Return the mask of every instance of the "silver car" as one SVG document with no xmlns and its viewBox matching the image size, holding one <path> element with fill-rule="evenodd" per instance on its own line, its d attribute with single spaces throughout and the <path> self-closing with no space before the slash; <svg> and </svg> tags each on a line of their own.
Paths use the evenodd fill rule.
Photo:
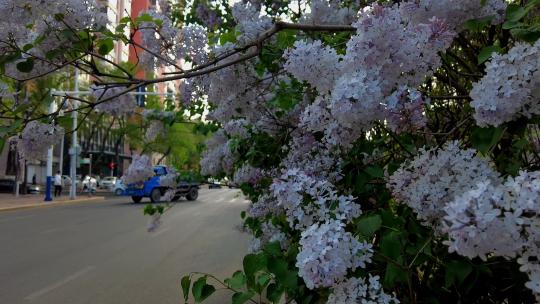
<svg viewBox="0 0 540 304">
<path fill-rule="evenodd" d="M 110 189 L 112 190 L 117 181 L 117 177 L 104 177 L 101 181 L 100 188 L 105 189 Z"/>
</svg>

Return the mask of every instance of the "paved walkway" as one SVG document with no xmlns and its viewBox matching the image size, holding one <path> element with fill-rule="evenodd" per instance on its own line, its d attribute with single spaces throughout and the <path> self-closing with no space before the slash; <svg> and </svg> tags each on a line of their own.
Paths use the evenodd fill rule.
<svg viewBox="0 0 540 304">
<path fill-rule="evenodd" d="M 78 198 L 74 200 L 70 200 L 68 194 L 60 197 L 53 197 L 53 201 L 49 202 L 44 202 L 44 195 L 40 194 L 20 195 L 18 198 L 11 194 L 0 193 L 0 212 L 5 211 L 20 209 L 42 207 L 52 206 L 62 204 L 66 204 L 78 202 L 84 202 L 101 201 L 105 198 L 102 196 L 95 196 L 89 197 L 86 195 L 82 195 L 76 197 Z"/>
</svg>

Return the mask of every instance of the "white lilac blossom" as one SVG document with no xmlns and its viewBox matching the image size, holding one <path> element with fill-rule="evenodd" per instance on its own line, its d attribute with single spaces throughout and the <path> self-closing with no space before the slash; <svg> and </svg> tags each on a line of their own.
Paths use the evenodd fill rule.
<svg viewBox="0 0 540 304">
<path fill-rule="evenodd" d="M 268 222 L 262 222 L 261 227 L 262 235 L 258 237 L 253 238 L 250 244 L 250 252 L 254 253 L 259 251 L 263 249 L 263 247 L 269 243 L 275 242 L 279 242 L 281 249 L 285 251 L 289 248 L 290 242 L 286 234 L 282 232 L 279 228 Z"/>
<path fill-rule="evenodd" d="M 42 160 L 44 157 L 48 149 L 59 142 L 64 134 L 64 130 L 62 127 L 55 125 L 42 123 L 37 121 L 31 121 L 24 128 L 20 136 L 16 141 L 16 145 L 19 152 L 23 159 L 30 160 Z"/>
<path fill-rule="evenodd" d="M 160 199 L 160 202 L 171 202 L 176 196 L 176 189 L 169 189 L 163 193 L 163 194 Z"/>
<path fill-rule="evenodd" d="M 486 64 L 486 75 L 478 82 L 473 85 L 470 95 L 473 100 L 470 105 L 476 110 L 474 116 L 478 126 L 497 126 L 523 116 L 528 117 L 540 114 L 540 40 L 533 45 L 525 43 L 519 43 L 511 49 L 508 53 L 503 55 L 497 54 Z"/>
<path fill-rule="evenodd" d="M 47 60 L 39 59 L 44 57 L 51 51 L 71 46 L 75 41 L 59 33 L 65 30 L 75 31 L 84 30 L 98 30 L 106 26 L 108 21 L 107 15 L 101 11 L 102 5 L 99 1 L 90 0 L 47 1 L 45 6 L 42 0 L 5 0 L 0 2 L 0 25 L 3 30 L 0 34 L 0 55 L 12 52 L 32 44 L 32 48 L 26 50 L 21 59 L 14 62 L 7 62 L 4 75 L 21 80 L 46 74 L 55 70 L 63 63 L 61 58 L 52 58 Z M 22 72 L 16 68 L 17 63 L 26 60 L 29 56 L 35 56 L 32 70 L 28 72 Z"/>
<path fill-rule="evenodd" d="M 359 242 L 350 232 L 346 232 L 344 228 L 344 224 L 339 221 L 332 221 L 325 223 L 312 225 L 301 233 L 300 246 L 300 251 L 297 257 L 296 265 L 299 270 L 299 275 L 304 281 L 307 287 L 311 289 L 322 287 L 331 287 L 344 280 L 346 275 L 349 270 L 353 271 L 358 268 L 365 268 L 367 263 L 371 262 L 372 251 L 371 244 Z"/>
<path fill-rule="evenodd" d="M 232 8 L 232 13 L 237 25 L 237 27 L 241 34 L 237 38 L 239 44 L 242 45 L 252 42 L 258 38 L 260 34 L 272 27 L 272 19 L 268 16 L 261 14 L 260 9 L 250 3 L 236 2 Z"/>
<path fill-rule="evenodd" d="M 264 174 L 262 170 L 258 168 L 256 168 L 248 164 L 244 164 L 243 166 L 239 168 L 235 171 L 233 179 L 234 183 L 238 184 L 239 185 L 246 183 L 248 183 L 254 185 L 260 182 L 260 180 L 264 178 Z"/>
<path fill-rule="evenodd" d="M 271 191 L 278 201 L 278 206 L 284 208 L 290 227 L 295 229 L 302 230 L 315 224 L 335 219 L 349 223 L 355 218 L 361 215 L 361 210 L 360 205 L 355 202 L 353 197 L 349 196 L 339 195 L 333 185 L 329 182 L 325 180 L 318 180 L 297 169 L 288 169 L 280 178 L 275 180 L 271 187 Z"/>
<path fill-rule="evenodd" d="M 476 151 L 472 149 L 462 150 L 458 141 L 447 143 L 442 149 L 421 149 L 419 154 L 413 160 L 402 165 L 388 180 L 388 186 L 397 201 L 411 207 L 416 213 L 418 218 L 426 225 L 434 227 L 436 231 L 440 231 L 440 222 L 444 215 L 444 207 L 455 199 L 457 195 L 474 188 L 479 182 L 492 181 L 496 183 L 500 181 L 499 175 L 493 168 L 489 161 L 476 155 Z"/>
<path fill-rule="evenodd" d="M 177 54 L 175 42 L 180 31 L 174 26 L 172 20 L 167 16 L 152 9 L 150 10 L 141 12 L 141 15 L 149 15 L 154 21 L 145 21 L 140 23 L 138 30 L 141 34 L 141 38 L 144 49 L 140 50 L 137 55 L 139 60 L 138 64 L 142 66 L 148 71 L 153 71 L 158 67 L 166 65 L 170 65 L 175 61 L 175 57 Z"/>
<path fill-rule="evenodd" d="M 174 168 L 168 166 L 167 170 L 167 174 L 159 177 L 159 183 L 162 187 L 171 188 L 172 188 L 172 190 L 176 189 L 177 185 L 177 178 L 179 174 L 178 173 Z"/>
<path fill-rule="evenodd" d="M 236 120 L 231 120 L 226 123 L 223 127 L 224 131 L 231 137 L 235 137 L 241 139 L 245 139 L 249 137 L 249 133 L 248 128 L 249 125 L 246 119 L 234 119 Z"/>
<path fill-rule="evenodd" d="M 342 68 L 341 64 L 342 56 L 337 54 L 333 48 L 327 46 L 323 46 L 321 41 L 317 41 L 310 43 L 302 41 L 297 41 L 292 49 L 285 52 L 284 57 L 287 61 L 284 65 L 284 69 L 300 81 L 306 81 L 318 90 L 322 94 L 326 94 L 332 89 L 337 78 L 340 76 Z"/>
<path fill-rule="evenodd" d="M 353 24 L 357 29 L 357 33 L 348 41 L 346 53 L 341 63 L 341 74 L 334 84 L 328 106 L 331 116 L 325 129 L 326 133 L 325 139 L 328 144 L 348 147 L 377 121 L 384 119 L 384 100 L 402 86 L 417 87 L 442 64 L 438 53 L 449 47 L 456 34 L 446 24 L 444 19 L 432 18 L 417 24 L 409 22 L 397 5 L 386 7 L 374 4 L 359 14 L 359 20 Z"/>
<path fill-rule="evenodd" d="M 150 157 L 146 155 L 134 155 L 131 163 L 126 172 L 122 178 L 122 182 L 126 185 L 132 184 L 141 183 L 154 176 L 154 172 Z"/>
<path fill-rule="evenodd" d="M 356 18 L 356 12 L 352 8 L 346 7 L 340 7 L 341 1 L 331 0 L 312 0 L 309 13 L 302 17 L 301 22 L 308 24 L 329 24 L 333 25 L 344 24 L 351 24 Z"/>
<path fill-rule="evenodd" d="M 222 24 L 223 22 L 222 18 L 214 11 L 209 9 L 204 3 L 200 3 L 196 8 L 196 12 L 198 19 L 202 21 L 207 28 L 212 29 Z"/>
<path fill-rule="evenodd" d="M 536 293 L 540 293 L 540 206 L 540 171 L 533 172 L 521 171 L 517 177 L 509 177 L 505 183 L 484 182 L 480 183 L 474 188 L 456 197 L 454 201 L 445 207 L 446 216 L 444 218 L 445 231 L 448 235 L 448 240 L 444 242 L 449 246 L 449 251 L 471 258 L 479 257 L 485 260 L 492 255 L 508 258 L 517 258 L 517 262 L 521 265 L 520 270 L 529 275 L 529 281 L 525 285 Z"/>
<path fill-rule="evenodd" d="M 476 187 L 458 196 L 444 208 L 445 213 L 444 220 L 446 227 L 444 228 L 450 239 L 444 243 L 448 245 L 450 252 L 455 252 L 470 258 L 479 257 L 485 260 L 489 254 L 493 253 L 499 256 L 514 258 L 523 245 L 523 241 L 520 232 L 521 228 L 519 214 L 512 214 L 508 217 L 504 216 L 506 212 L 512 213 L 509 208 L 504 208 L 504 204 L 508 202 L 510 198 L 503 186 L 488 181 L 478 183 Z"/>
<path fill-rule="evenodd" d="M 413 88 L 401 87 L 385 100 L 385 111 L 387 124 L 392 131 L 397 133 L 408 132 L 412 132 L 425 127 L 427 123 L 427 119 L 424 113 L 424 106 L 430 102 L 424 98 L 420 92 Z"/>
<path fill-rule="evenodd" d="M 164 125 L 162 121 L 152 121 L 150 125 L 148 127 L 145 134 L 146 141 L 151 142 L 155 140 L 158 136 L 166 134 L 165 133 L 165 129 Z"/>
<path fill-rule="evenodd" d="M 95 100 L 97 104 L 93 107 L 97 111 L 103 112 L 115 116 L 121 116 L 133 114 L 137 106 L 135 99 L 131 95 L 127 94 L 123 94 L 126 88 L 116 87 L 107 88 L 103 86 L 92 86 L 92 95 Z M 114 96 L 118 96 L 110 100 L 103 101 Z"/>
<path fill-rule="evenodd" d="M 396 304 L 401 303 L 395 297 L 385 293 L 379 281 L 379 276 L 371 276 L 370 274 L 368 278 L 350 278 L 345 281 L 339 283 L 333 287 L 333 291 L 328 298 L 327 304 Z"/>
<path fill-rule="evenodd" d="M 431 18 L 436 17 L 440 19 L 445 19 L 452 28 L 459 30 L 463 27 L 464 22 L 471 19 L 492 18 L 491 23 L 496 24 L 501 23 L 504 19 L 507 3 L 503 0 L 472 1 L 470 0 L 448 0 L 444 1 L 436 0 L 416 0 L 402 3 L 400 7 L 402 13 L 409 21 L 417 24 L 422 23 Z"/>
<path fill-rule="evenodd" d="M 199 25 L 192 25 L 185 25 L 180 31 L 180 43 L 178 47 L 178 53 L 177 57 L 180 59 L 188 57 L 193 63 L 197 65 L 205 63 L 208 59 L 208 38 L 207 29 Z"/>
<path fill-rule="evenodd" d="M 247 212 L 251 217 L 258 218 L 263 218 L 268 215 L 272 215 L 277 216 L 283 213 L 282 208 L 278 204 L 277 198 L 270 193 L 265 193 L 257 198 L 257 200 L 251 203 L 250 207 L 248 208 Z"/>
<path fill-rule="evenodd" d="M 158 212 L 156 212 L 156 213 L 152 215 L 147 226 L 147 231 L 150 232 L 155 232 L 162 224 L 161 214 Z"/>
<path fill-rule="evenodd" d="M 232 152 L 229 144 L 230 142 L 222 129 L 219 129 L 206 143 L 207 150 L 203 154 L 201 160 L 201 174 L 206 175 L 218 175 L 224 172 L 227 173 L 232 173 L 235 156 Z"/>
<path fill-rule="evenodd" d="M 337 151 L 326 149 L 323 143 L 319 142 L 312 133 L 305 133 L 301 134 L 293 133 L 294 134 L 290 144 L 284 149 L 289 149 L 287 156 L 282 162 L 281 166 L 284 168 L 301 168 L 306 175 L 318 180 L 327 180 L 330 182 L 335 182 L 341 179 L 340 159 L 338 155 Z"/>
</svg>

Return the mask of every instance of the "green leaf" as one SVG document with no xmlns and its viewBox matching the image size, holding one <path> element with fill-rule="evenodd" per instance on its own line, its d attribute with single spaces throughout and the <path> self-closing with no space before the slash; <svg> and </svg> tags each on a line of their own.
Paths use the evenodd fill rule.
<svg viewBox="0 0 540 304">
<path fill-rule="evenodd" d="M 3 150 L 6 140 L 5 138 L 0 137 L 0 151 L 4 151 Z"/>
<path fill-rule="evenodd" d="M 515 4 L 509 4 L 507 7 L 507 13 L 506 11 L 507 20 L 514 22 L 516 22 L 520 20 L 524 17 L 525 17 L 528 12 L 525 8 L 519 5 Z"/>
<path fill-rule="evenodd" d="M 402 242 L 401 244 L 402 232 L 391 231 L 382 236 L 380 248 L 382 253 L 388 257 L 394 260 L 401 256 L 402 250 Z"/>
<path fill-rule="evenodd" d="M 257 272 L 266 268 L 266 256 L 262 254 L 249 254 L 244 257 L 243 263 L 244 271 L 248 281 L 254 281 L 254 277 L 256 273 Z"/>
<path fill-rule="evenodd" d="M 447 262 L 445 269 L 445 284 L 447 288 L 454 284 L 458 285 L 462 284 L 467 277 L 471 273 L 473 269 L 471 264 L 466 261 L 462 261 L 456 260 Z"/>
<path fill-rule="evenodd" d="M 246 302 L 252 298 L 255 294 L 251 291 L 247 291 L 249 292 L 238 292 L 232 295 L 232 304 L 242 304 Z"/>
<path fill-rule="evenodd" d="M 490 25 L 493 18 L 492 16 L 488 16 L 490 17 L 486 17 L 478 19 L 474 19 L 466 21 L 464 25 L 466 29 L 467 29 L 473 32 L 480 32 Z"/>
<path fill-rule="evenodd" d="M 488 153 L 494 145 L 495 146 L 499 142 L 502 137 L 504 129 L 500 128 L 493 128 L 495 127 L 487 128 L 480 128 L 478 127 L 473 130 L 471 137 L 471 142 L 473 147 L 479 151 L 484 154 Z"/>
<path fill-rule="evenodd" d="M 114 42 L 112 38 L 108 37 L 107 38 L 99 40 L 98 43 L 98 52 L 99 54 L 104 56 L 110 53 L 114 48 Z"/>
<path fill-rule="evenodd" d="M 17 63 L 17 65 L 16 66 L 19 71 L 24 73 L 28 73 L 32 71 L 34 66 L 34 60 L 33 58 L 29 58 L 24 61 Z"/>
<path fill-rule="evenodd" d="M 225 279 L 224 281 L 227 285 L 228 286 L 233 289 L 239 289 L 243 288 L 246 282 L 246 278 L 243 272 L 241 271 L 236 271 L 231 278 Z"/>
<path fill-rule="evenodd" d="M 386 287 L 389 288 L 400 282 L 407 282 L 408 279 L 406 271 L 398 266 L 392 263 L 388 263 L 386 269 L 384 278 L 384 282 Z"/>
<path fill-rule="evenodd" d="M 199 303 L 203 301 L 216 291 L 215 287 L 206 283 L 207 278 L 208 277 L 204 276 L 200 278 L 193 284 L 192 292 L 194 299 L 196 303 Z"/>
<path fill-rule="evenodd" d="M 279 303 L 281 299 L 285 289 L 278 287 L 278 285 L 274 283 L 270 283 L 272 284 L 269 284 L 266 291 L 266 295 L 268 299 L 269 300 L 273 303 Z"/>
<path fill-rule="evenodd" d="M 357 223 L 357 227 L 359 232 L 364 236 L 367 237 L 371 237 L 381 228 L 382 224 L 382 220 L 380 215 L 376 214 L 373 215 L 365 216 L 359 219 Z"/>
<path fill-rule="evenodd" d="M 384 170 L 380 166 L 374 165 L 375 166 L 370 166 L 365 169 L 365 171 L 375 178 L 383 178 L 384 176 Z"/>
<path fill-rule="evenodd" d="M 272 278 L 272 276 L 271 275 L 267 273 L 262 273 L 257 279 L 257 284 L 261 287 L 261 291 L 269 284 Z"/>
<path fill-rule="evenodd" d="M 274 258 L 270 258 L 268 261 L 268 269 L 275 277 L 277 282 L 289 290 L 293 290 L 297 287 L 298 281 L 298 275 L 296 271 L 290 270 L 287 261 L 282 259 Z"/>
<path fill-rule="evenodd" d="M 493 45 L 494 46 L 489 46 L 482 49 L 479 54 L 478 57 L 478 64 L 482 64 L 483 63 L 490 59 L 493 53 L 502 53 L 502 51 L 503 51 L 501 47 Z"/>
<path fill-rule="evenodd" d="M 181 282 L 182 291 L 183 291 L 184 300 L 187 302 L 189 298 L 189 291 L 191 283 L 191 279 L 190 275 L 185 275 L 187 276 L 182 277 Z"/>
</svg>

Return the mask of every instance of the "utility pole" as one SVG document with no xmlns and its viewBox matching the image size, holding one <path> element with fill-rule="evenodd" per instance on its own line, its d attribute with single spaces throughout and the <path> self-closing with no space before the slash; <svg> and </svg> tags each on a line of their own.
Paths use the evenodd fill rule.
<svg viewBox="0 0 540 304">
<path fill-rule="evenodd" d="M 47 158 L 46 173 L 47 173 L 45 199 L 43 200 L 47 202 L 53 200 L 51 195 L 53 183 L 53 145 L 51 145 L 48 150 L 47 154 Z M 56 109 L 56 104 L 53 99 L 49 106 L 49 114 L 55 113 Z"/>
<path fill-rule="evenodd" d="M 71 180 L 70 195 L 70 199 L 72 200 L 76 199 L 76 191 L 77 187 L 76 182 L 77 182 L 76 177 L 77 153 L 79 152 L 77 134 L 77 113 L 76 109 L 78 108 L 78 104 L 79 102 L 75 100 L 71 100 L 73 109 L 72 116 L 73 123 L 72 142 L 71 149 L 69 150 L 70 154 L 70 176 Z M 78 97 L 79 87 L 78 81 L 79 75 L 79 70 L 75 67 L 75 75 L 74 79 L 75 83 L 74 87 L 75 93 L 75 97 Z"/>
</svg>

